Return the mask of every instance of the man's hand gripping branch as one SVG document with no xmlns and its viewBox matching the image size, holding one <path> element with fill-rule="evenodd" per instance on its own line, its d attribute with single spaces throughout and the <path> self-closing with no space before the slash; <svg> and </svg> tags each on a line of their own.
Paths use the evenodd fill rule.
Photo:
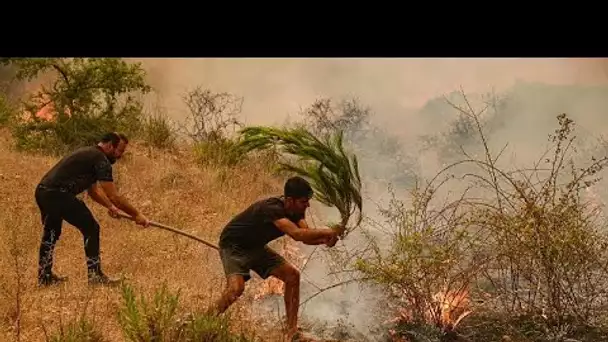
<svg viewBox="0 0 608 342">
<path fill-rule="evenodd" d="M 117 193 L 115 186 L 113 182 L 100 182 L 99 185 L 95 184 L 87 191 L 93 200 L 107 208 L 110 216 L 114 218 L 119 218 L 119 209 L 133 217 L 136 224 L 140 225 L 144 227 L 148 227 L 150 223 L 148 219 L 142 214 L 125 199 Z"/>
</svg>

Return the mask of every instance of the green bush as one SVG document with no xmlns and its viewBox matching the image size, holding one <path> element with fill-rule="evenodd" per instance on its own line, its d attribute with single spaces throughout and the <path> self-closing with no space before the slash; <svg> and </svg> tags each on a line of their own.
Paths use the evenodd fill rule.
<svg viewBox="0 0 608 342">
<path fill-rule="evenodd" d="M 15 121 L 14 132 L 18 148 L 53 153 L 60 153 L 93 143 L 102 134 L 108 131 L 121 131 L 130 136 L 138 135 L 141 127 L 142 103 L 133 96 L 136 93 L 146 93 L 151 90 L 145 81 L 145 73 L 140 64 L 129 64 L 118 58 L 2 58 L 1 62 L 15 67 L 17 80 L 32 80 L 43 74 L 54 76 L 51 86 L 42 87 L 25 101 L 24 111 L 31 114 L 31 118 Z M 53 119 L 49 121 L 34 116 L 45 106 L 52 106 Z"/>
<path fill-rule="evenodd" d="M 122 119 L 118 119 L 107 116 L 81 115 L 72 119 L 61 122 L 45 122 L 41 120 L 37 120 L 33 122 L 17 122 L 13 127 L 13 136 L 15 137 L 17 147 L 22 150 L 31 150 L 54 154 L 62 154 L 80 147 L 94 144 L 104 133 L 112 131 L 118 131 L 124 133 L 131 138 L 140 135 L 138 128 L 140 125 L 139 115 L 136 111 Z"/>
<path fill-rule="evenodd" d="M 60 329 L 50 336 L 46 336 L 47 342 L 98 342 L 107 341 L 102 336 L 101 332 L 90 322 L 84 318 L 79 319 L 70 323 L 65 327 L 62 326 Z"/>
<path fill-rule="evenodd" d="M 175 294 L 170 293 L 165 284 L 155 293 L 152 303 L 142 296 L 138 302 L 133 288 L 127 285 L 123 285 L 122 296 L 125 304 L 120 310 L 118 318 L 126 339 L 133 342 L 175 342 L 198 341 L 231 342 L 244 342 L 252 341 L 243 334 L 237 335 L 232 333 L 229 317 L 210 316 L 202 314 L 188 315 L 186 319 L 180 319 L 178 314 L 179 304 L 179 292 Z"/>
<path fill-rule="evenodd" d="M 248 337 L 243 333 L 239 334 L 235 334 L 230 331 L 231 324 L 228 317 L 213 316 L 202 314 L 196 315 L 182 326 L 178 339 L 175 341 L 205 341 L 228 342 L 244 342 L 253 341 L 253 338 Z"/>
<path fill-rule="evenodd" d="M 174 147 L 176 139 L 174 125 L 166 116 L 158 114 L 149 116 L 143 119 L 143 128 L 142 139 L 150 146 L 157 148 L 165 149 Z"/>
<path fill-rule="evenodd" d="M 131 341 L 137 342 L 158 341 L 174 341 L 179 331 L 178 326 L 176 323 L 179 298 L 179 294 L 172 294 L 168 292 L 166 285 L 156 292 L 152 304 L 142 296 L 138 302 L 133 288 L 127 285 L 123 285 L 122 294 L 124 302 L 124 306 L 119 312 L 119 321 L 126 338 Z"/>
<path fill-rule="evenodd" d="M 227 139 L 218 139 L 216 140 L 202 141 L 194 144 L 194 151 L 197 162 L 206 166 L 212 165 L 233 166 L 238 164 L 244 160 L 245 156 L 237 147 L 237 145 L 235 141 Z"/>
</svg>

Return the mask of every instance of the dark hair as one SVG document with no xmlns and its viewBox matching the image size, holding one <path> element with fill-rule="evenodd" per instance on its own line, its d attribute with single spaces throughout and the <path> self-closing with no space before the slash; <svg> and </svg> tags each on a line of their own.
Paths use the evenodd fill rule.
<svg viewBox="0 0 608 342">
<path fill-rule="evenodd" d="M 127 145 L 129 141 L 128 141 L 127 137 L 123 134 L 121 133 L 111 132 L 110 132 L 103 135 L 100 141 L 103 143 L 111 142 L 111 143 L 114 147 L 118 146 L 121 140 L 123 140 Z"/>
<path fill-rule="evenodd" d="M 296 176 L 289 178 L 286 182 L 284 186 L 284 196 L 294 198 L 312 198 L 313 194 L 313 190 L 309 182 L 302 178 L 303 177 Z"/>
</svg>

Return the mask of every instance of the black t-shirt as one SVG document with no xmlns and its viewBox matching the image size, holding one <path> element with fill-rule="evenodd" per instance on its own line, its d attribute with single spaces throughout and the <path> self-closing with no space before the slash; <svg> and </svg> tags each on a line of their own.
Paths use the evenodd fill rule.
<svg viewBox="0 0 608 342">
<path fill-rule="evenodd" d="M 271 197 L 254 203 L 245 210 L 236 216 L 226 225 L 221 234 L 219 243 L 221 247 L 236 247 L 245 249 L 260 248 L 272 241 L 284 235 L 282 231 L 274 225 L 274 221 L 283 218 L 287 218 L 296 224 L 306 215 L 289 215 L 284 208 L 284 203 L 282 197 Z"/>
<path fill-rule="evenodd" d="M 99 147 L 95 146 L 80 148 L 62 159 L 52 168 L 47 173 L 39 183 L 48 189 L 66 192 L 77 195 L 87 189 L 98 181 L 113 181 L 112 165 L 106 156 Z"/>
</svg>

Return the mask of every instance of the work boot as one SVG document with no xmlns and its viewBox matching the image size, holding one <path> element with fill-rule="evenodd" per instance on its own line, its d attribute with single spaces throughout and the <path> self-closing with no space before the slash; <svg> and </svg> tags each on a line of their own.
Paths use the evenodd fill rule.
<svg viewBox="0 0 608 342">
<path fill-rule="evenodd" d="M 89 272 L 88 275 L 88 281 L 89 285 L 96 285 L 115 286 L 121 283 L 121 279 L 114 279 L 110 278 L 100 271 L 96 272 Z"/>
<path fill-rule="evenodd" d="M 49 273 L 45 273 L 39 274 L 38 279 L 38 285 L 41 286 L 49 286 L 62 283 L 66 281 L 67 281 L 67 277 L 61 277 L 51 272 Z"/>
</svg>

